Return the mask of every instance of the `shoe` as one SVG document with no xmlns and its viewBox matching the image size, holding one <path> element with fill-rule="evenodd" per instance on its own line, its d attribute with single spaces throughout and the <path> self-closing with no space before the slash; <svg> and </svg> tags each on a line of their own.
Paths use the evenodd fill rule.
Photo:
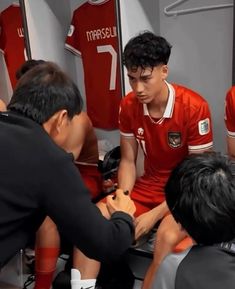
<svg viewBox="0 0 235 289">
<path fill-rule="evenodd" d="M 71 269 L 71 288 L 74 289 L 95 289 L 96 279 L 85 279 L 81 280 L 81 275 L 79 270 L 75 269 Z"/>
</svg>

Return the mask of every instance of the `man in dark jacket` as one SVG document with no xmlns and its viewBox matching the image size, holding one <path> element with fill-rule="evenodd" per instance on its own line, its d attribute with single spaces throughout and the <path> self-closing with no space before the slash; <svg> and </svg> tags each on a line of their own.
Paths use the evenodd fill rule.
<svg viewBox="0 0 235 289">
<path fill-rule="evenodd" d="M 74 117 L 80 113 L 82 108 L 82 100 L 78 88 L 58 66 L 50 62 L 46 62 L 33 68 L 20 78 L 6 112 L 0 112 L 0 157 L 1 161 L 0 172 L 0 268 L 20 249 L 25 247 L 29 239 L 36 231 L 46 216 L 50 217 L 57 225 L 60 231 L 77 247 L 90 257 L 102 261 L 107 261 L 118 258 L 131 244 L 133 240 L 133 215 L 135 211 L 135 206 L 128 196 L 119 190 L 114 198 L 109 195 L 107 207 L 112 215 L 110 220 L 105 219 L 97 208 L 90 200 L 90 194 L 84 186 L 79 173 L 73 162 L 73 155 L 68 153 L 63 150 L 73 127 Z"/>
</svg>

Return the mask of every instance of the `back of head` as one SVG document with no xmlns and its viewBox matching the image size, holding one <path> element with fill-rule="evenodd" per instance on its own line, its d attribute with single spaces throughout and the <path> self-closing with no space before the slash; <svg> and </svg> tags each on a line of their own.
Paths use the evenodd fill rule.
<svg viewBox="0 0 235 289">
<path fill-rule="evenodd" d="M 151 32 L 146 31 L 131 39 L 129 41 L 126 45 L 124 51 L 124 55 L 123 62 L 127 69 L 134 70 L 139 67 L 143 68 L 150 67 L 154 67 L 160 64 L 167 64 L 170 56 L 171 50 L 171 46 L 166 40 L 166 39 L 160 36 L 157 36 Z"/>
<path fill-rule="evenodd" d="M 223 242 L 228 242 L 235 238 L 235 228 L 234 224 L 235 216 L 235 186 L 232 174 L 232 165 L 226 156 L 216 153 L 203 153 L 205 154 L 191 155 L 188 157 L 173 170 L 165 188 L 166 200 L 169 208 L 173 216 L 197 243 L 207 245 Z"/>
<path fill-rule="evenodd" d="M 40 124 L 45 122 L 57 112 L 64 109 L 68 111 L 68 115 L 71 119 L 76 114 L 80 114 L 82 107 L 82 99 L 79 91 L 77 87 L 73 82 L 55 63 L 49 62 L 45 62 L 37 65 L 26 72 L 19 80 L 9 104 L 8 105 L 8 110 L 16 111 L 33 120 Z"/>
<path fill-rule="evenodd" d="M 43 60 L 38 60 L 30 59 L 32 60 L 28 60 L 24 63 L 23 64 L 17 71 L 16 74 L 16 79 L 18 80 L 28 71 L 34 67 L 40 64 L 42 64 L 46 62 Z"/>
</svg>

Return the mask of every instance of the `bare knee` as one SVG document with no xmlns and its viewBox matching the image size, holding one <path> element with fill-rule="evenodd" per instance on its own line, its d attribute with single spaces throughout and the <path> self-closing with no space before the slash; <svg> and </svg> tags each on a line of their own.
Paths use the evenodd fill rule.
<svg viewBox="0 0 235 289">
<path fill-rule="evenodd" d="M 173 249 L 176 244 L 180 241 L 180 234 L 179 230 L 174 230 L 170 228 L 165 228 L 165 229 L 158 232 L 157 233 L 157 244 L 164 244 L 164 247 L 166 247 L 166 246 Z"/>
<path fill-rule="evenodd" d="M 57 227 L 55 223 L 48 217 L 46 217 L 44 221 L 40 227 L 38 231 L 38 234 L 54 234 L 52 233 L 57 232 Z"/>
</svg>

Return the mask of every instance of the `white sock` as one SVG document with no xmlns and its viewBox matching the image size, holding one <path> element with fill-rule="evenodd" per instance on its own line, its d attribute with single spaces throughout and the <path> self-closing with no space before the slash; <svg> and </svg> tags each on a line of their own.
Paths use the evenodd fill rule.
<svg viewBox="0 0 235 289">
<path fill-rule="evenodd" d="M 96 279 L 85 279 L 81 280 L 81 275 L 79 270 L 75 269 L 71 269 L 71 288 L 74 289 L 95 289 Z"/>
</svg>

